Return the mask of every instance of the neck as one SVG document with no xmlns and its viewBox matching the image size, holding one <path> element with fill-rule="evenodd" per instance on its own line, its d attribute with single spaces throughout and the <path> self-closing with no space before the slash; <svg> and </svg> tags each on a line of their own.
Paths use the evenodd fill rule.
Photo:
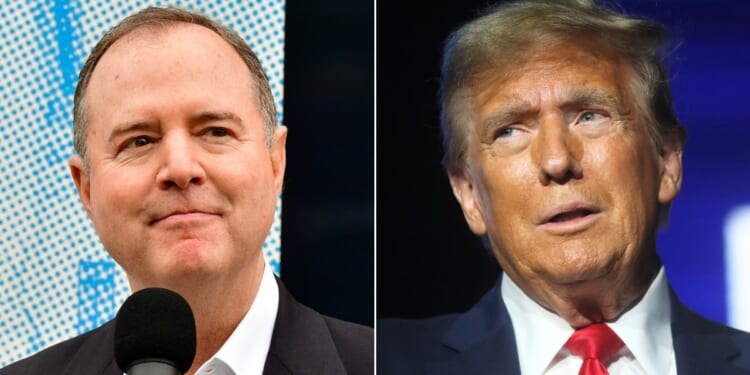
<svg viewBox="0 0 750 375">
<path fill-rule="evenodd" d="M 593 323 L 608 322 L 614 321 L 640 301 L 657 275 L 662 263 L 654 251 L 652 258 L 641 259 L 641 267 L 625 267 L 629 269 L 637 269 L 637 272 L 620 272 L 616 268 L 597 279 L 565 284 L 556 284 L 540 279 L 519 283 L 513 279 L 527 295 L 543 307 L 560 316 L 574 328 L 580 328 Z"/>
<path fill-rule="evenodd" d="M 193 312 L 196 326 L 196 352 L 193 363 L 185 375 L 194 375 L 200 367 L 219 351 L 252 306 L 258 292 L 264 271 L 265 263 L 261 255 L 258 259 L 242 272 L 231 275 L 224 275 L 208 280 L 204 279 L 184 281 L 166 287 L 175 291 L 184 297 L 188 302 Z"/>
</svg>

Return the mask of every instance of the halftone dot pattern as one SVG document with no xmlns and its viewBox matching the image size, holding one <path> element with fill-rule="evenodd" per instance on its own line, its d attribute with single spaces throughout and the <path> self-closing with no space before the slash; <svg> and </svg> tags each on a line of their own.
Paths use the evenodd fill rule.
<svg viewBox="0 0 750 375">
<path fill-rule="evenodd" d="M 79 200 L 67 166 L 67 160 L 74 153 L 72 142 L 72 101 L 78 72 L 93 46 L 106 31 L 124 17 L 148 6 L 175 6 L 198 11 L 239 32 L 257 54 L 267 73 L 282 123 L 285 4 L 283 0 L 173 1 L 169 2 L 132 0 L 108 1 L 82 0 L 43 0 L 32 2 L 0 0 L 0 148 L 0 232 L 0 367 L 32 354 L 46 347 L 92 329 L 111 319 L 129 293 L 127 281 L 121 268 L 113 262 L 102 246 Z M 264 255 L 278 274 L 280 270 L 280 227 L 281 201 L 279 197 L 272 227 L 263 246 Z"/>
</svg>

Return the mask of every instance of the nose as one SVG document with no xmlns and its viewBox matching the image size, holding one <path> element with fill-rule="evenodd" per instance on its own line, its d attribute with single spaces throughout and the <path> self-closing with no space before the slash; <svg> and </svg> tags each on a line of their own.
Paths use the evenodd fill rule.
<svg viewBox="0 0 750 375">
<path fill-rule="evenodd" d="M 200 162 L 197 148 L 189 134 L 166 134 L 161 142 L 159 151 L 161 159 L 161 165 L 157 175 L 157 183 L 161 189 L 167 190 L 174 188 L 181 190 L 185 190 L 192 185 L 200 185 L 205 181 L 206 175 L 204 168 Z"/>
<path fill-rule="evenodd" d="M 581 150 L 579 141 L 571 133 L 569 128 L 561 116 L 554 115 L 543 118 L 532 148 L 532 157 L 538 169 L 539 182 L 545 185 L 552 183 L 564 184 L 572 179 L 579 179 L 583 177 L 583 173 L 580 162 Z"/>
</svg>

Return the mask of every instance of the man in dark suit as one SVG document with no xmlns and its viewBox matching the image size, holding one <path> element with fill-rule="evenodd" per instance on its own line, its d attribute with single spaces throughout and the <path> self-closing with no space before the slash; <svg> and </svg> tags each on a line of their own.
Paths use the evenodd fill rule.
<svg viewBox="0 0 750 375">
<path fill-rule="evenodd" d="M 367 327 L 342 321 L 321 315 L 296 301 L 280 282 L 278 312 L 268 353 L 262 368 L 263 374 L 372 374 L 372 331 Z M 71 375 L 85 374 L 108 375 L 122 375 L 121 371 L 115 362 L 113 345 L 114 341 L 114 324 L 110 321 L 102 327 L 45 350 L 30 358 L 16 363 L 0 370 L 0 374 L 6 375 L 19 374 L 48 374 Z"/>
<path fill-rule="evenodd" d="M 473 233 L 485 238 L 504 273 L 491 291 L 467 312 L 421 320 L 383 320 L 378 323 L 378 372 L 385 374 L 708 374 L 750 374 L 750 335 L 703 319 L 684 307 L 670 289 L 656 249 L 656 229 L 668 219 L 669 207 L 681 188 L 682 152 L 686 135 L 672 108 L 669 80 L 661 58 L 667 39 L 665 29 L 651 22 L 622 15 L 585 0 L 516 2 L 497 7 L 460 28 L 449 37 L 444 52 L 441 87 L 442 123 L 445 151 L 444 162 L 454 194 Z"/>
<path fill-rule="evenodd" d="M 106 249 L 126 272 L 133 291 L 155 286 L 174 290 L 186 298 L 195 316 L 197 343 L 195 360 L 187 373 L 284 374 L 305 373 L 372 374 L 372 329 L 322 316 L 296 302 L 264 262 L 262 246 L 271 225 L 285 170 L 286 127 L 277 125 L 275 104 L 267 79 L 255 54 L 239 35 L 201 15 L 178 9 L 148 8 L 125 19 L 99 40 L 81 71 L 74 99 L 74 142 L 78 155 L 70 159 L 70 170 L 83 203 Z M 109 324 L 0 370 L 0 374 L 120 374 L 113 360 L 113 324 Z"/>
</svg>

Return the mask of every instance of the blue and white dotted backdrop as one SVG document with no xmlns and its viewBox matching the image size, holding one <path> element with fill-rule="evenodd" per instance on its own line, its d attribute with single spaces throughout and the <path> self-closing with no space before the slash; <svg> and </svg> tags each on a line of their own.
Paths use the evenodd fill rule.
<svg viewBox="0 0 750 375">
<path fill-rule="evenodd" d="M 44 348 L 92 329 L 111 319 L 129 293 L 127 281 L 121 268 L 113 262 L 102 246 L 80 202 L 68 170 L 67 161 L 74 152 L 72 140 L 72 101 L 78 73 L 93 46 L 106 31 L 124 17 L 146 7 L 171 5 L 198 11 L 239 32 L 257 54 L 266 71 L 282 119 L 285 0 L 228 0 L 224 1 L 176 0 L 166 4 L 159 1 L 50 0 L 26 1 L 0 0 L 0 176 L 0 363 L 0 367 L 32 354 Z M 278 274 L 280 268 L 280 199 L 272 228 L 263 246 L 266 258 Z"/>
</svg>

